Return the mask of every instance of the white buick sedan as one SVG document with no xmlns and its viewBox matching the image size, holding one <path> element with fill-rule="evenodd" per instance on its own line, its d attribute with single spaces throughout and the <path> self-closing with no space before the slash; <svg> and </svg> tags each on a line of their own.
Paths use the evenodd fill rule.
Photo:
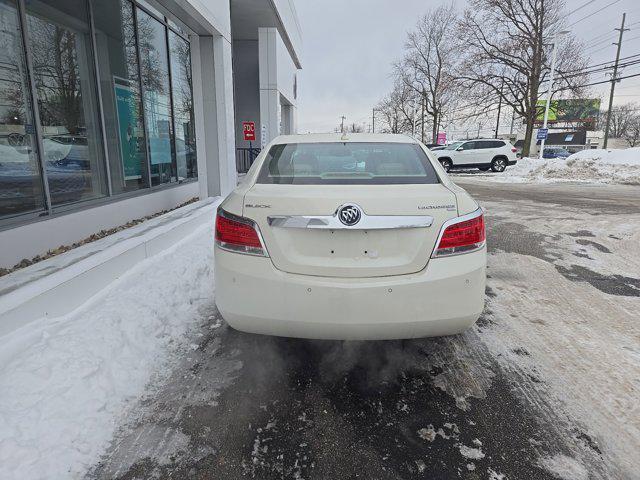
<svg viewBox="0 0 640 480">
<path fill-rule="evenodd" d="M 320 339 L 400 339 L 461 333 L 475 322 L 484 308 L 486 253 L 484 216 L 477 203 L 461 188 L 454 184 L 427 148 L 408 136 L 375 134 L 281 135 L 264 148 L 240 185 L 224 200 L 217 212 L 215 232 L 215 275 L 217 308 L 230 326 L 240 331 L 281 336 Z"/>
</svg>

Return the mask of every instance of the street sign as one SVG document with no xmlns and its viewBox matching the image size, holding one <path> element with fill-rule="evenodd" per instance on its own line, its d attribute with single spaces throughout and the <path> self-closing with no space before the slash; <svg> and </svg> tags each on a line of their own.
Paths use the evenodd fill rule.
<svg viewBox="0 0 640 480">
<path fill-rule="evenodd" d="M 255 126 L 255 122 L 249 121 L 244 121 L 246 122 L 242 122 L 243 128 L 244 140 L 247 141 L 255 141 L 256 139 Z"/>
<path fill-rule="evenodd" d="M 548 128 L 539 128 L 537 132 L 537 140 L 546 140 L 548 137 Z"/>
</svg>

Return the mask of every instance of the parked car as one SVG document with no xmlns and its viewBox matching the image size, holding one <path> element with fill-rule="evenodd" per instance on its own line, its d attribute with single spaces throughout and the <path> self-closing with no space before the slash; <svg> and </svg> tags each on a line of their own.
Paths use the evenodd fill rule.
<svg viewBox="0 0 640 480">
<path fill-rule="evenodd" d="M 466 192 L 451 181 L 432 153 L 413 138 L 403 135 L 345 134 L 279 136 L 263 149 L 242 182 L 218 207 L 215 231 L 215 266 L 216 304 L 223 318 L 235 329 L 246 332 L 291 337 L 323 339 L 398 339 L 461 333 L 476 321 L 484 307 L 486 252 L 483 210 Z"/>
<path fill-rule="evenodd" d="M 564 158 L 570 157 L 571 153 L 564 149 L 559 147 L 549 147 L 544 149 L 543 156 L 544 159 Z"/>
<path fill-rule="evenodd" d="M 491 139 L 477 139 L 475 140 L 463 141 L 455 142 L 447 146 L 445 149 L 434 152 L 444 169 L 448 172 L 453 169 L 462 169 L 477 168 L 483 171 L 487 171 L 490 169 L 495 172 L 501 172 L 505 170 L 507 166 L 516 164 L 517 160 L 515 147 L 505 140 Z"/>
</svg>

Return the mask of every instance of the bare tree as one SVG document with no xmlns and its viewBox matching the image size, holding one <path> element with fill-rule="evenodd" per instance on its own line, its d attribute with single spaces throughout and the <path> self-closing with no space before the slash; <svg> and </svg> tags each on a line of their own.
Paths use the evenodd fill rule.
<svg viewBox="0 0 640 480">
<path fill-rule="evenodd" d="M 414 30 L 408 33 L 405 49 L 405 56 L 395 67 L 395 74 L 398 79 L 414 91 L 419 100 L 417 107 L 420 111 L 420 125 L 424 120 L 421 115 L 423 110 L 427 114 L 431 128 L 431 140 L 435 143 L 444 111 L 452 100 L 456 97 L 458 84 L 457 80 L 453 75 L 453 64 L 459 57 L 456 35 L 457 14 L 452 4 L 447 6 L 443 5 L 431 10 L 419 19 Z"/>
<path fill-rule="evenodd" d="M 472 92 L 478 105 L 490 106 L 501 102 L 515 110 L 516 114 L 525 120 L 526 126 L 523 155 L 528 155 L 537 113 L 537 101 L 544 95 L 550 70 L 552 43 L 555 33 L 561 30 L 564 17 L 564 0 L 470 0 L 460 24 L 460 36 L 467 58 L 459 64 L 457 75 Z M 580 85 L 584 84 L 586 77 L 584 73 L 587 63 L 581 53 L 581 46 L 573 36 L 567 35 L 558 40 L 558 51 L 554 84 L 554 92 L 570 91 L 580 95 Z"/>
<path fill-rule="evenodd" d="M 362 133 L 364 130 L 363 126 L 355 123 L 351 123 L 347 128 L 347 132 L 352 133 Z"/>
<path fill-rule="evenodd" d="M 415 110 L 415 106 L 417 103 L 417 96 L 415 91 L 403 82 L 397 81 L 391 93 L 384 97 L 382 101 L 377 105 L 376 110 L 379 114 L 377 118 L 381 120 L 383 125 L 379 130 L 387 133 L 411 133 L 413 129 L 413 125 Z"/>
<path fill-rule="evenodd" d="M 609 133 L 611 138 L 625 138 L 628 131 L 637 120 L 638 116 L 638 105 L 631 102 L 622 105 L 616 106 L 612 108 L 611 116 L 610 129 Z M 606 119 L 607 113 L 606 111 L 602 113 L 600 123 L 604 123 L 603 119 Z M 605 125 L 600 125 L 603 130 Z"/>
<path fill-rule="evenodd" d="M 635 147 L 640 144 L 640 115 L 634 114 L 627 127 L 626 130 L 622 136 L 628 142 L 630 147 Z"/>
</svg>

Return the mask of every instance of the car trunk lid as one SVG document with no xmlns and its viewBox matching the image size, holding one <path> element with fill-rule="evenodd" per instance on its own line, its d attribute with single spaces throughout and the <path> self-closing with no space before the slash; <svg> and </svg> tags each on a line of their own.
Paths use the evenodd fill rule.
<svg viewBox="0 0 640 480">
<path fill-rule="evenodd" d="M 257 222 L 269 254 L 275 267 L 285 272 L 307 275 L 354 278 L 409 274 L 422 270 L 428 263 L 443 223 L 457 215 L 456 199 L 454 194 L 441 184 L 391 185 L 296 185 L 256 184 L 246 193 L 242 215 Z M 335 216 L 338 208 L 344 204 L 357 205 L 362 211 L 362 219 L 354 226 L 344 226 Z M 329 225 L 324 221 L 328 218 L 332 219 Z M 431 217 L 430 222 L 425 222 L 425 217 Z"/>
</svg>

